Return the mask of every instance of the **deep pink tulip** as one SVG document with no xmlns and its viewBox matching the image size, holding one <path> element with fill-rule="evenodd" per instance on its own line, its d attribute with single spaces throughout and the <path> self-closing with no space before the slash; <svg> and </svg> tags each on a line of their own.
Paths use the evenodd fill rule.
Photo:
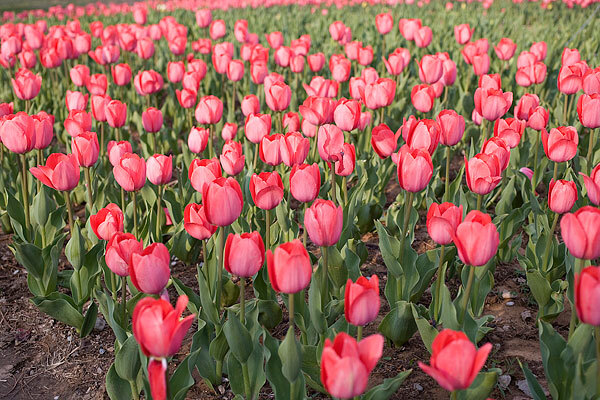
<svg viewBox="0 0 600 400">
<path fill-rule="evenodd" d="M 465 219 L 457 226 L 455 234 L 452 235 L 453 241 L 458 251 L 459 258 L 465 265 L 476 266 L 481 266 L 486 264 L 496 254 L 499 243 L 499 233 L 490 216 L 477 210 L 472 210 L 467 215 Z"/>
<path fill-rule="evenodd" d="M 133 153 L 127 153 L 122 156 L 118 162 L 113 168 L 113 174 L 118 184 L 126 191 L 130 192 L 140 190 L 145 185 L 146 177 L 146 164 L 144 159 Z"/>
<path fill-rule="evenodd" d="M 119 232 L 123 232 L 124 226 L 124 216 L 119 206 L 113 203 L 109 203 L 107 206 L 101 209 L 94 215 L 90 215 L 90 225 L 93 231 L 99 240 L 111 240 L 114 235 Z M 121 269 L 128 276 L 128 267 Z M 140 251 L 141 249 L 141 243 L 140 245 Z"/>
<path fill-rule="evenodd" d="M 265 256 L 265 249 L 263 240 L 259 232 L 255 231 L 250 233 L 234 234 L 233 233 L 228 235 L 224 250 L 224 268 L 231 274 L 244 278 L 252 277 L 257 273 L 264 264 Z"/>
<path fill-rule="evenodd" d="M 256 206 L 264 210 L 270 210 L 276 207 L 280 203 L 283 198 L 284 190 L 282 181 L 280 175 L 276 172 L 264 172 L 252 175 L 249 188 L 251 196 Z"/>
<path fill-rule="evenodd" d="M 31 173 L 45 185 L 59 191 L 69 191 L 73 189 L 78 185 L 80 176 L 80 170 L 77 158 L 74 154 L 53 153 L 46 159 L 46 165 L 41 165 L 29 169 Z"/>
<path fill-rule="evenodd" d="M 307 251 L 300 240 L 294 239 L 293 241 L 281 244 L 273 251 L 267 250 L 267 266 L 269 279 L 274 290 L 282 293 L 291 294 L 299 292 L 307 287 L 310 282 L 312 271 L 311 261 Z"/>
<path fill-rule="evenodd" d="M 217 227 L 208 222 L 203 205 L 192 203 L 186 206 L 184 210 L 184 228 L 189 235 L 199 240 L 204 240 L 210 238 L 216 231 Z"/>
<path fill-rule="evenodd" d="M 153 243 L 138 253 L 131 254 L 131 262 L 129 270 L 129 275 L 134 286 L 140 291 L 147 294 L 160 294 L 164 289 L 170 277 L 170 256 L 167 247 L 161 243 Z"/>
</svg>

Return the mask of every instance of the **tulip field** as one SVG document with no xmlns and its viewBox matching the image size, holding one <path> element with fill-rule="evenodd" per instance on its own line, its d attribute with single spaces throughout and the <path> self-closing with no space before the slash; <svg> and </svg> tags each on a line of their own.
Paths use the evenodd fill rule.
<svg viewBox="0 0 600 400">
<path fill-rule="evenodd" d="M 365 399 L 600 399 L 600 2 L 592 0 L 372 1 L 350 0 L 151 0 L 133 3 L 95 3 L 31 9 L 26 2 L 0 12 L 0 399 Z"/>
</svg>

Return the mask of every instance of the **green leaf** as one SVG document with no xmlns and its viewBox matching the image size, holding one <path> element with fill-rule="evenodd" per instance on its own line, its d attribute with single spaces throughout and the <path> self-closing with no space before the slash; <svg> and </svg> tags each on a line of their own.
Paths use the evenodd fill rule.
<svg viewBox="0 0 600 400">
<path fill-rule="evenodd" d="M 18 244 L 20 243 L 13 242 L 12 247 L 16 260 L 37 280 L 41 280 L 44 273 L 44 267 L 43 263 L 42 250 L 38 247 L 29 243 Z"/>
<path fill-rule="evenodd" d="M 83 264 L 83 260 L 86 252 L 85 244 L 85 240 L 81 234 L 79 224 L 78 222 L 75 222 L 72 231 L 71 238 L 67 244 L 65 248 L 65 254 L 67 258 L 75 270 L 79 270 Z"/>
<path fill-rule="evenodd" d="M 107 393 L 111 400 L 131 400 L 132 396 L 130 385 L 127 381 L 119 377 L 115 369 L 115 365 L 112 364 L 106 376 L 105 384 Z"/>
<path fill-rule="evenodd" d="M 227 341 L 232 352 L 236 358 L 241 363 L 246 363 L 251 354 L 253 345 L 251 336 L 245 326 L 241 324 L 236 314 L 232 312 L 228 312 L 228 321 L 223 325 L 223 331 L 227 339 Z"/>
<path fill-rule="evenodd" d="M 495 370 L 490 372 L 480 372 L 475 379 L 469 388 L 465 390 L 459 392 L 459 399 L 463 400 L 486 400 L 489 396 L 497 382 L 498 374 Z"/>
<path fill-rule="evenodd" d="M 433 327 L 429 323 L 424 317 L 420 315 L 415 304 L 411 304 L 412 309 L 412 313 L 420 335 L 424 344 L 429 352 L 432 353 L 432 344 L 435 338 L 439 332 Z"/>
<path fill-rule="evenodd" d="M 84 337 L 90 334 L 94 327 L 97 317 L 98 307 L 96 303 L 92 299 L 92 301 L 85 315 L 82 325 L 80 329 L 80 337 Z"/>
<path fill-rule="evenodd" d="M 116 353 L 114 366 L 119 377 L 127 381 L 135 381 L 140 371 L 141 365 L 139 354 L 139 347 L 133 335 L 130 335 L 127 339 L 121 346 L 118 352 Z"/>
<path fill-rule="evenodd" d="M 220 321 L 217 309 L 211 298 L 209 289 L 206 281 L 202 272 L 198 270 L 197 278 L 199 286 L 200 299 L 202 306 L 202 310 L 205 315 L 209 321 L 215 325 L 220 325 Z"/>
<path fill-rule="evenodd" d="M 229 345 L 225 334 L 222 329 L 218 335 L 214 338 L 210 344 L 209 348 L 209 352 L 211 357 L 218 361 L 223 361 L 226 355 L 229 350 Z"/>
<path fill-rule="evenodd" d="M 282 370 L 283 374 L 289 382 L 293 382 L 297 380 L 301 371 L 301 361 L 302 353 L 300 344 L 297 341 L 295 335 L 294 330 L 289 328 L 285 338 L 280 345 L 278 351 L 279 358 L 281 359 L 282 365 Z"/>
<path fill-rule="evenodd" d="M 71 298 L 64 294 L 55 292 L 47 296 L 43 297 L 37 296 L 32 299 L 32 301 L 41 311 L 58 320 L 79 330 L 83 324 L 84 316 L 78 311 L 73 303 Z"/>
<path fill-rule="evenodd" d="M 371 389 L 363 396 L 363 400 L 387 400 L 395 393 L 412 371 L 412 369 L 403 371 L 398 374 L 394 377 L 385 379 L 381 384 Z"/>
<path fill-rule="evenodd" d="M 195 368 L 196 363 L 201 353 L 200 339 L 197 332 L 193 338 L 190 354 L 181 362 L 169 380 L 169 391 L 173 400 L 184 400 L 188 391 L 195 383 L 192 374 Z"/>
<path fill-rule="evenodd" d="M 412 309 L 410 303 L 403 301 L 399 301 L 389 313 L 384 317 L 379 326 L 378 329 L 382 334 L 392 341 L 395 345 L 400 346 L 409 340 L 417 330 L 417 327 L 412 313 Z"/>
<path fill-rule="evenodd" d="M 527 383 L 534 400 L 546 400 L 547 398 L 544 392 L 542 387 L 533 374 L 529 369 L 527 365 L 523 363 L 519 360 L 517 360 L 522 370 L 527 381 Z"/>
</svg>

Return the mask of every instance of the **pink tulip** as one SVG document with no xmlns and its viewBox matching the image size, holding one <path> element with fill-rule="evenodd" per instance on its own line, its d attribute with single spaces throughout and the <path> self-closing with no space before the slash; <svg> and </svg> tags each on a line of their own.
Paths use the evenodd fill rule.
<svg viewBox="0 0 600 400">
<path fill-rule="evenodd" d="M 78 185 L 80 176 L 80 170 L 77 158 L 74 154 L 53 153 L 46 159 L 46 165 L 41 165 L 29 169 L 31 173 L 45 185 L 59 191 L 69 191 L 73 189 Z"/>
</svg>

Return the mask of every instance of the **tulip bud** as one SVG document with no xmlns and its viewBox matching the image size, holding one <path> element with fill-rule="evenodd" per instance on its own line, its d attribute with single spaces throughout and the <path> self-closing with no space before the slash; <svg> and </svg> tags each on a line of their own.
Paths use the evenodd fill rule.
<svg viewBox="0 0 600 400">
<path fill-rule="evenodd" d="M 561 234 L 569 251 L 574 257 L 582 259 L 592 260 L 600 257 L 600 228 L 600 209 L 590 206 L 585 206 L 573 213 L 565 214 L 562 218 L 560 224 L 561 230 Z"/>
<path fill-rule="evenodd" d="M 80 169 L 76 155 L 72 154 L 53 153 L 46 159 L 46 165 L 41 165 L 29 169 L 31 173 L 45 185 L 59 191 L 69 191 L 73 189 L 78 185 L 80 177 Z"/>
<path fill-rule="evenodd" d="M 306 164 L 294 165 L 290 174 L 290 190 L 293 197 L 300 202 L 309 202 L 314 200 L 318 196 L 321 184 L 321 180 L 320 171 L 318 165 L 315 163 L 311 165 Z"/>
<path fill-rule="evenodd" d="M 171 180 L 173 168 L 172 167 L 172 155 L 167 156 L 159 154 L 155 154 L 149 158 L 146 164 L 146 171 L 147 177 L 150 182 L 155 185 L 162 185 L 166 184 Z"/>
<path fill-rule="evenodd" d="M 229 234 L 225 245 L 224 254 L 224 268 L 231 274 L 244 278 L 251 277 L 257 273 L 264 263 L 265 255 L 265 250 L 262 238 L 258 232 L 255 231 L 251 233 L 233 234 Z"/>
<path fill-rule="evenodd" d="M 575 282 L 574 295 L 576 311 L 581 322 L 598 327 L 600 324 L 600 313 L 597 306 L 600 299 L 600 267 L 596 266 L 588 266 L 581 271 L 581 273 L 575 274 Z"/>
<path fill-rule="evenodd" d="M 480 266 L 484 265 L 496 254 L 499 243 L 499 234 L 496 227 L 492 221 L 490 216 L 477 210 L 473 210 L 467 214 L 466 218 L 458 226 L 455 233 L 451 236 L 458 251 L 459 258 L 465 265 L 476 266 Z"/>
<path fill-rule="evenodd" d="M 203 203 L 207 219 L 211 224 L 219 226 L 227 226 L 233 223 L 240 215 L 243 207 L 243 195 L 239 183 L 233 178 L 221 178 L 216 179 L 212 182 L 204 187 L 202 194 Z"/>
<path fill-rule="evenodd" d="M 141 253 L 143 250 L 143 245 L 142 240 L 138 241 L 135 236 L 129 233 L 115 232 L 111 237 L 106 247 L 105 261 L 110 270 L 114 273 L 120 276 L 128 276 L 131 264 L 132 255 Z M 122 213 L 121 215 L 121 226 L 122 224 Z"/>
<path fill-rule="evenodd" d="M 420 149 L 410 149 L 407 145 L 403 145 L 398 153 L 397 172 L 398 180 L 400 185 L 404 190 L 415 193 L 424 189 L 428 184 L 433 174 L 433 167 L 431 157 L 427 151 Z"/>
<path fill-rule="evenodd" d="M 249 189 L 253 200 L 256 206 L 264 210 L 270 210 L 276 207 L 282 200 L 284 192 L 283 184 L 280 175 L 276 172 L 263 172 L 259 174 L 253 174 L 250 181 Z"/>
<path fill-rule="evenodd" d="M 165 245 L 161 243 L 154 243 L 144 249 L 139 253 L 132 254 L 131 259 L 131 264 L 129 270 L 131 280 L 133 284 L 139 291 L 149 294 L 160 294 L 166 286 L 170 276 L 170 255 Z"/>
<path fill-rule="evenodd" d="M 216 231 L 217 227 L 208 222 L 203 205 L 192 203 L 186 206 L 184 210 L 184 229 L 193 237 L 199 240 L 209 239 Z"/>
<path fill-rule="evenodd" d="M 127 153 L 122 156 L 118 162 L 113 168 L 113 174 L 118 184 L 126 191 L 130 192 L 140 190 L 145 185 L 146 177 L 146 164 L 144 159 L 133 153 Z"/>
<path fill-rule="evenodd" d="M 116 233 L 124 231 L 124 215 L 120 208 L 115 203 L 109 203 L 106 207 L 101 209 L 94 215 L 90 215 L 90 225 L 94 233 L 95 233 L 99 240 L 110 240 Z"/>
<path fill-rule="evenodd" d="M 348 322 L 357 326 L 363 326 L 375 320 L 379 312 L 380 307 L 379 288 L 379 280 L 377 275 L 373 274 L 369 279 L 363 276 L 359 277 L 355 284 L 349 278 L 345 287 L 344 306 L 345 317 Z"/>
<path fill-rule="evenodd" d="M 274 290 L 281 293 L 292 294 L 299 292 L 307 287 L 310 282 L 312 271 L 311 261 L 307 251 L 300 240 L 296 239 L 290 242 L 284 243 L 277 247 L 275 251 L 267 250 L 267 266 L 269 279 Z"/>
<path fill-rule="evenodd" d="M 161 110 L 157 109 L 153 107 L 146 109 L 142 114 L 142 120 L 143 126 L 146 131 L 150 133 L 159 132 L 163 124 L 163 116 Z"/>
<path fill-rule="evenodd" d="M 462 204 L 458 207 L 451 203 L 447 202 L 438 205 L 437 203 L 432 203 L 427 214 L 426 224 L 428 233 L 434 242 L 441 245 L 449 245 L 452 241 L 452 235 L 454 235 L 458 226 L 462 222 L 463 210 Z"/>
</svg>

